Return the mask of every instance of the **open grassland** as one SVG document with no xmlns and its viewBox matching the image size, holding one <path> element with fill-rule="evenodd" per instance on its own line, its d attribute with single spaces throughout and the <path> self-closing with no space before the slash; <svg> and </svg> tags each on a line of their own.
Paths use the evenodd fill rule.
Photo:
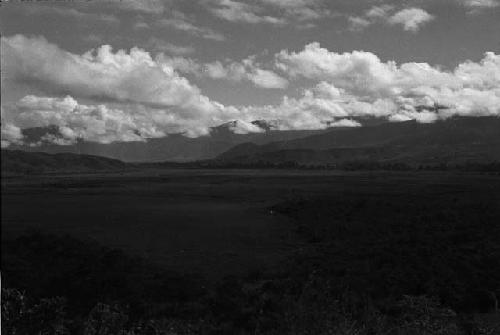
<svg viewBox="0 0 500 335">
<path fill-rule="evenodd" d="M 282 259 L 293 246 L 302 243 L 296 236 L 294 225 L 289 218 L 271 209 L 275 204 L 300 199 L 318 198 L 341 200 L 357 198 L 393 199 L 397 202 L 424 203 L 439 207 L 442 199 L 484 197 L 485 201 L 499 201 L 500 178 L 488 175 L 432 172 L 413 173 L 300 171 L 288 170 L 143 170 L 121 173 L 46 175 L 28 176 L 20 178 L 3 178 L 2 183 L 2 228 L 4 239 L 31 230 L 72 235 L 78 238 L 92 239 L 109 246 L 123 249 L 169 267 L 219 276 L 269 265 Z M 311 224 L 320 211 L 303 213 L 310 216 Z M 395 213 L 384 213 L 389 216 Z"/>
</svg>

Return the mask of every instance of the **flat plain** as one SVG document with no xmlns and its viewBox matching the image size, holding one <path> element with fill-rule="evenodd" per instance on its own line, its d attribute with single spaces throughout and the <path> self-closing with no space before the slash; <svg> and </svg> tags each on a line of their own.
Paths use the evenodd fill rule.
<svg viewBox="0 0 500 335">
<path fill-rule="evenodd" d="M 73 236 L 79 239 L 96 241 L 103 245 L 120 249 L 176 271 L 200 273 L 209 278 L 218 278 L 231 274 L 242 274 L 259 269 L 273 269 L 306 241 L 297 234 L 296 223 L 288 216 L 272 209 L 274 205 L 306 199 L 332 199 L 336 202 L 349 199 L 392 199 L 398 203 L 426 203 L 432 206 L 439 206 L 443 199 L 461 198 L 482 199 L 489 203 L 500 204 L 500 177 L 492 174 L 445 172 L 355 172 L 286 170 L 251 170 L 143 169 L 119 173 L 59 174 L 34 175 L 21 177 L 3 177 L 2 182 L 2 239 L 11 239 L 31 230 Z M 313 221 L 317 213 L 304 211 Z M 301 216 L 302 222 L 309 220 Z"/>
</svg>

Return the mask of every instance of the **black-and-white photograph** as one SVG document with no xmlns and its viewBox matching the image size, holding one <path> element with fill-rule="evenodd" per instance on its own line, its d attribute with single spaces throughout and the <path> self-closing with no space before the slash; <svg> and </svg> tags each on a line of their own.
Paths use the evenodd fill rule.
<svg viewBox="0 0 500 335">
<path fill-rule="evenodd" d="M 500 0 L 0 0 L 1 76 L 1 335 L 500 335 Z"/>
</svg>

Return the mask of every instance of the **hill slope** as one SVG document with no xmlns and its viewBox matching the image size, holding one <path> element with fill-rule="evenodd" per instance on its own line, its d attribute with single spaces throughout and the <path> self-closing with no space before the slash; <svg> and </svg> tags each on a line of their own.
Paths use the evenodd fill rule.
<svg viewBox="0 0 500 335">
<path fill-rule="evenodd" d="M 414 164 L 462 164 L 468 162 L 482 163 L 500 160 L 500 118 L 492 117 L 481 117 L 479 118 L 457 118 L 430 124 L 420 124 L 413 121 L 398 123 L 389 123 L 380 125 L 357 128 L 341 129 L 303 138 L 286 141 L 280 141 L 262 145 L 247 143 L 239 145 L 218 156 L 216 161 L 226 163 L 253 164 L 260 162 L 275 164 L 287 162 L 293 162 L 303 165 L 328 164 L 341 164 L 354 161 L 368 161 L 377 162 Z"/>
<path fill-rule="evenodd" d="M 94 171 L 117 170 L 127 168 L 126 164 L 118 160 L 103 157 L 87 155 L 81 155 L 68 153 L 62 154 L 50 154 L 39 152 L 26 152 L 18 150 L 2 150 L 1 155 L 1 168 L 2 174 L 18 174 L 35 173 L 58 172 L 83 172 Z"/>
</svg>

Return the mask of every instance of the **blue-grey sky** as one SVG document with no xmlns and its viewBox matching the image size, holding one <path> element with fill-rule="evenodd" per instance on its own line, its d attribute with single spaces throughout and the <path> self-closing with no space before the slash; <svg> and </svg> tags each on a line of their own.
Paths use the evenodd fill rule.
<svg viewBox="0 0 500 335">
<path fill-rule="evenodd" d="M 102 142 L 138 140 L 150 137 L 161 137 L 173 132 L 184 132 L 188 137 L 207 134 L 211 126 L 232 120 L 240 120 L 234 132 L 261 131 L 249 122 L 258 118 L 273 119 L 279 129 L 313 129 L 334 125 L 359 126 L 355 119 L 362 117 L 381 117 L 393 121 L 412 119 L 429 122 L 454 115 L 498 115 L 500 106 L 500 0 L 166 0 L 11 1 L 1 3 L 0 13 L 2 40 L 2 145 L 22 140 L 21 128 L 54 124 L 62 129 L 65 144 L 80 138 Z M 441 114 L 416 107 L 435 103 L 445 103 L 451 108 Z"/>
</svg>

